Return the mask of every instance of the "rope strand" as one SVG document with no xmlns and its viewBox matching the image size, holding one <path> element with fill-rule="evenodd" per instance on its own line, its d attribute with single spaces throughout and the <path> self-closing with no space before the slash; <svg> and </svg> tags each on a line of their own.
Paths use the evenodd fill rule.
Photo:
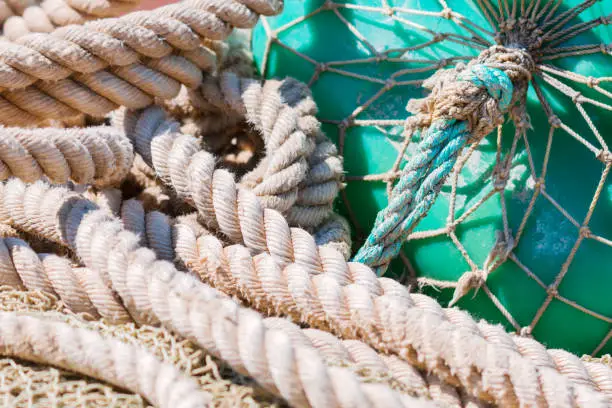
<svg viewBox="0 0 612 408">
<path fill-rule="evenodd" d="M 135 12 L 119 18 L 96 20 L 80 26 L 73 25 L 58 29 L 49 34 L 37 33 L 18 38 L 17 43 L 0 42 L 0 119 L 3 123 L 20 125 L 36 123 L 43 119 L 75 116 L 80 112 L 100 117 L 120 105 L 135 109 L 142 108 L 152 103 L 154 98 L 169 99 L 178 94 L 181 83 L 193 88 L 202 82 L 202 71 L 215 71 L 217 57 L 214 52 L 202 44 L 202 39 L 218 40 L 226 37 L 234 27 L 250 27 L 255 23 L 259 14 L 280 11 L 277 0 L 187 0 L 180 3 L 166 6 L 150 11 Z"/>
<path fill-rule="evenodd" d="M 132 146 L 120 132 L 107 126 L 69 129 L 46 128 L 36 129 L 8 128 L 0 126 L 0 180 L 5 180 L 12 176 L 18 177 L 26 182 L 33 182 L 45 176 L 54 183 L 65 183 L 70 180 L 84 184 L 92 183 L 100 187 L 117 184 L 123 180 L 131 168 L 133 160 Z"/>
<path fill-rule="evenodd" d="M 50 233 L 57 241 L 70 246 L 84 263 L 112 285 L 132 317 L 141 324 L 162 324 L 225 360 L 238 371 L 257 379 L 267 389 L 282 396 L 291 404 L 298 406 L 340 407 L 358 405 L 379 407 L 396 406 L 429 406 L 429 404 L 392 391 L 387 385 L 362 383 L 353 373 L 344 368 L 327 366 L 317 350 L 294 341 L 283 331 L 267 328 L 267 321 L 254 311 L 240 308 L 234 301 L 196 280 L 190 275 L 178 272 L 169 262 L 156 260 L 154 252 L 138 245 L 139 238 L 122 227 L 119 220 L 90 202 L 63 188 L 49 186 L 39 182 L 27 187 L 18 179 L 13 179 L 3 186 L 0 196 L 1 220 L 35 233 Z M 20 191 L 21 207 L 7 211 L 5 203 L 13 203 L 18 206 L 13 194 Z M 29 223 L 21 221 L 19 214 L 26 214 L 37 222 Z M 40 200 L 35 202 L 28 197 L 33 191 Z M 45 192 L 41 197 L 38 193 L 41 189 Z"/>
<path fill-rule="evenodd" d="M 4 312 L 0 312 L 0 354 L 33 362 L 52 365 L 98 379 L 139 394 L 158 407 L 192 408 L 209 406 L 212 399 L 211 395 L 201 390 L 196 381 L 186 376 L 171 364 L 163 363 L 151 354 L 140 348 L 112 339 L 106 339 L 94 331 L 72 327 L 64 323 Z"/>
</svg>

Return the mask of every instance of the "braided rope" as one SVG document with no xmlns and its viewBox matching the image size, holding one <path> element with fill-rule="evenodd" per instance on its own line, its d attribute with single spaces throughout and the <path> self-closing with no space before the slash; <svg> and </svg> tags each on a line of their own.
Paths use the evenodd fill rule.
<svg viewBox="0 0 612 408">
<path fill-rule="evenodd" d="M 194 88 L 202 82 L 202 71 L 215 70 L 216 54 L 202 43 L 202 39 L 218 40 L 227 37 L 233 26 L 250 27 L 255 23 L 259 14 L 277 12 L 279 6 L 277 0 L 187 0 L 178 4 L 170 5 L 151 11 L 135 12 L 119 18 L 96 20 L 80 26 L 75 25 L 63 27 L 50 34 L 30 34 L 18 39 L 16 43 L 0 42 L 0 122 L 19 125 L 35 123 L 45 118 L 57 118 L 74 116 L 81 112 L 96 116 L 102 116 L 120 105 L 136 109 L 152 104 L 154 98 L 169 99 L 177 95 L 181 84 Z"/>
<path fill-rule="evenodd" d="M 72 180 L 78 183 L 93 183 L 98 186 L 106 186 L 120 183 L 130 170 L 133 159 L 132 147 L 121 133 L 109 127 L 100 127 L 65 129 L 50 128 L 36 129 L 8 128 L 0 127 L 0 180 L 6 180 L 13 175 L 27 182 L 33 182 L 45 176 L 54 183 L 65 183 Z"/>
<path fill-rule="evenodd" d="M 288 402 L 297 406 L 348 406 L 354 404 L 369 406 L 427 406 L 427 404 L 396 393 L 386 385 L 362 383 L 348 369 L 326 366 L 317 350 L 295 342 L 283 331 L 268 328 L 266 320 L 252 310 L 240 308 L 235 302 L 186 274 L 178 272 L 169 262 L 157 261 L 152 251 L 139 245 L 137 236 L 123 228 L 118 219 L 78 195 L 60 187 L 51 187 L 40 182 L 26 187 L 19 179 L 13 179 L 4 185 L 0 195 L 2 220 L 26 230 L 51 236 L 57 241 L 70 246 L 89 268 L 99 273 L 101 278 L 108 281 L 119 295 L 130 314 L 138 322 L 144 324 L 161 323 L 225 360 L 236 369 L 255 378 L 266 388 L 283 396 Z M 6 203 L 16 203 L 14 193 L 21 191 L 22 207 L 7 211 Z M 38 198 L 40 189 L 45 191 L 41 201 L 34 203 L 29 197 L 32 191 Z M 19 213 L 28 215 L 28 219 L 36 219 L 36 223 L 24 223 L 20 221 Z"/>
<path fill-rule="evenodd" d="M 212 398 L 209 394 L 200 390 L 196 381 L 186 376 L 171 364 L 163 363 L 147 351 L 116 340 L 105 338 L 95 331 L 72 327 L 67 324 L 56 321 L 0 312 L 0 353 L 5 356 L 15 357 L 33 362 L 52 365 L 108 382 L 141 395 L 156 406 L 177 408 L 202 407 L 209 406 Z"/>
<path fill-rule="evenodd" d="M 417 115 L 406 120 L 407 137 L 411 137 L 413 133 L 422 134 L 422 139 L 417 146 L 417 153 L 411 157 L 401 173 L 400 179 L 391 192 L 388 205 L 378 213 L 373 228 L 365 242 L 353 259 L 373 267 L 379 276 L 385 272 L 391 260 L 398 255 L 405 240 L 435 202 L 441 187 L 452 171 L 463 148 L 469 143 L 477 143 L 494 129 L 503 123 L 504 115 L 509 109 L 513 100 L 517 101 L 525 93 L 525 84 L 530 78 L 529 70 L 517 64 L 532 65 L 529 55 L 519 51 L 509 52 L 501 47 L 494 47 L 466 66 L 448 70 L 430 78 L 424 86 L 436 89 L 426 98 L 427 102 L 411 102 L 409 109 Z M 503 68 L 512 72 L 513 80 L 521 84 L 516 90 L 510 77 L 504 70 L 488 64 L 500 66 L 498 61 L 503 54 L 505 61 Z"/>
<path fill-rule="evenodd" d="M 11 16 L 7 18 L 2 27 L 3 34 L 8 40 L 13 41 L 32 32 L 52 32 L 56 27 L 74 24 L 82 24 L 86 21 L 98 18 L 119 16 L 136 8 L 139 4 L 139 0 L 45 0 L 38 4 L 32 4 L 21 10 L 11 10 Z"/>
</svg>

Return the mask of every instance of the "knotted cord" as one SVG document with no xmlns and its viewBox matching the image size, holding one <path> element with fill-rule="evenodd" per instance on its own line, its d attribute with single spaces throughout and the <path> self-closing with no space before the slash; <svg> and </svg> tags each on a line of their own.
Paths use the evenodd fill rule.
<svg viewBox="0 0 612 408">
<path fill-rule="evenodd" d="M 472 61 L 467 65 L 439 72 L 426 81 L 423 86 L 433 91 L 424 100 L 410 101 L 408 108 L 414 115 L 408 118 L 405 125 L 407 138 L 412 138 L 414 132 L 423 133 L 415 152 L 402 171 L 398 182 L 392 191 L 387 207 L 378 213 L 373 229 L 362 247 L 355 256 L 355 261 L 365 263 L 373 267 L 380 276 L 384 273 L 390 261 L 398 255 L 405 240 L 432 206 L 442 186 L 453 170 L 460 154 L 468 143 L 477 143 L 504 122 L 504 115 L 511 107 L 511 102 L 525 104 L 526 90 L 534 65 L 529 54 L 519 50 L 508 50 L 502 47 L 495 46 Z"/>
</svg>

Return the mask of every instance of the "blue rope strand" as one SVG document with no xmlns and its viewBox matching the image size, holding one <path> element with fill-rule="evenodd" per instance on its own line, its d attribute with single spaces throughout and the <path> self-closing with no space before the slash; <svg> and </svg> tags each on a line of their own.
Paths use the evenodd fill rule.
<svg viewBox="0 0 612 408">
<path fill-rule="evenodd" d="M 410 233 L 427 213 L 434 203 L 444 182 L 453 169 L 462 150 L 468 143 L 470 139 L 467 122 L 453 119 L 441 119 L 433 122 L 430 127 L 424 130 L 422 139 L 417 146 L 417 151 L 403 169 L 400 179 L 392 191 L 388 205 L 377 214 L 375 224 L 367 239 L 354 258 L 354 261 L 369 264 L 380 276 L 384 273 L 390 261 L 400 252 L 402 244 Z M 475 65 L 459 75 L 458 80 L 470 81 L 476 85 L 486 89 L 490 96 L 496 100 L 501 111 L 505 112 L 511 104 L 513 88 L 511 80 L 503 71 L 483 65 Z"/>
</svg>

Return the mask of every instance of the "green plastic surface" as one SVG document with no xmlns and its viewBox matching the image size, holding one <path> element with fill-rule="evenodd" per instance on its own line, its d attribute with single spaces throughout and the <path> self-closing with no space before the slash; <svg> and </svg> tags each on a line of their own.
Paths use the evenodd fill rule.
<svg viewBox="0 0 612 408">
<path fill-rule="evenodd" d="M 564 348 L 577 353 L 591 353 L 612 328 L 612 247 L 588 237 L 580 245 L 558 289 L 561 296 L 606 318 L 594 317 L 558 299 L 553 299 L 535 326 L 534 336 L 551 347 Z M 579 224 L 583 222 L 604 169 L 604 163 L 566 131 L 556 129 L 545 180 L 545 192 Z M 550 285 L 562 269 L 579 236 L 579 230 L 557 207 L 540 195 L 525 226 L 525 230 L 513 255 L 546 285 Z M 366 64 L 342 64 L 334 67 L 359 75 L 382 79 L 381 84 L 324 71 L 311 87 L 323 120 L 341 120 L 382 89 L 385 79 L 403 69 L 426 66 L 415 61 L 401 62 L 373 62 Z M 286 46 L 320 63 L 356 60 L 374 56 L 373 51 L 357 38 L 332 10 L 324 10 L 279 33 L 278 38 Z M 380 174 L 391 168 L 402 140 L 402 127 L 369 127 L 348 128 L 344 149 L 345 167 L 348 175 Z M 513 261 L 508 260 L 488 276 L 487 285 L 520 326 L 529 325 L 547 297 L 547 291 Z M 404 250 L 419 275 L 441 280 L 456 280 L 471 268 L 447 234 L 438 237 L 409 241 Z M 408 27 L 386 15 L 369 11 L 341 8 L 336 11 L 357 29 L 379 52 L 419 44 L 431 39 L 431 35 Z M 502 204 L 498 194 L 494 199 L 489 199 L 456 228 L 457 239 L 480 268 L 495 245 L 498 231 L 502 230 Z M 458 217 L 493 188 L 490 175 L 496 160 L 496 135 L 490 135 L 480 145 L 460 175 L 456 209 Z M 520 140 L 504 194 L 511 231 L 515 234 L 533 196 L 535 184 L 524 142 Z M 378 211 L 387 204 L 385 183 L 349 181 L 346 190 L 346 195 L 364 232 L 368 232 Z M 419 86 L 405 85 L 394 88 L 358 115 L 356 119 L 405 119 L 407 100 L 424 96 L 427 92 Z M 309 82 L 315 72 L 315 64 L 274 42 L 269 51 L 265 76 L 280 78 L 290 76 Z M 602 147 L 570 98 L 538 79 L 557 116 L 596 148 Z M 533 128 L 527 135 L 536 173 L 540 176 L 550 128 L 547 117 L 531 88 L 528 100 L 528 110 Z M 597 77 L 612 76 L 612 56 L 599 53 L 580 57 L 569 57 L 549 61 L 551 65 L 584 75 Z M 591 233 L 612 241 L 612 183 L 607 181 L 589 224 Z M 407 53 L 403 58 L 434 61 L 455 56 L 476 56 L 478 51 L 463 45 L 444 42 Z M 479 317 L 513 327 L 481 289 L 475 297 L 472 291 L 457 304 Z M 265 20 L 273 30 L 319 8 L 324 0 L 286 0 L 283 15 Z M 445 226 L 449 211 L 450 187 L 448 183 L 427 217 L 418 226 L 417 231 L 433 230 Z M 451 21 L 424 15 L 411 15 L 408 20 L 437 32 L 451 32 L 468 36 L 469 32 Z M 606 142 L 612 144 L 612 112 L 585 103 L 584 108 Z M 449 8 L 466 16 L 478 26 L 493 31 L 474 0 L 448 0 Z M 595 27 L 563 45 L 612 44 L 612 25 Z M 604 16 L 612 12 L 612 0 L 600 1 L 572 20 L 571 24 Z M 268 36 L 260 22 L 253 33 L 253 49 L 256 62 L 261 69 Z M 441 11 L 440 2 L 433 0 L 389 0 L 390 5 L 428 11 Z M 608 103 L 612 101 L 584 85 L 558 78 L 586 96 Z M 445 303 L 452 297 L 452 289 L 426 291 Z M 434 71 L 399 75 L 398 81 L 428 78 Z M 504 126 L 504 149 L 508 152 L 514 133 L 513 125 Z M 337 125 L 325 123 L 324 128 L 330 138 L 337 141 Z M 368 6 L 380 6 L 375 0 L 335 1 Z M 390 275 L 400 276 L 405 266 L 395 261 Z M 559 12 L 578 4 L 581 0 L 564 0 Z M 600 349 L 600 353 L 612 353 L 612 340 Z M 345 203 L 339 200 L 338 211 L 346 214 Z M 601 83 L 602 88 L 612 91 L 612 84 Z"/>
</svg>

